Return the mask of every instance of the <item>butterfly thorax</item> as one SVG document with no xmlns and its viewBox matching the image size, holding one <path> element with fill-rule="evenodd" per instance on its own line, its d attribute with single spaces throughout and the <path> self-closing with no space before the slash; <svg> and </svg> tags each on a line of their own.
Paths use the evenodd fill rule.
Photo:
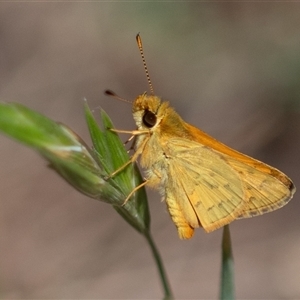
<svg viewBox="0 0 300 300">
<path fill-rule="evenodd" d="M 140 160 L 141 166 L 146 170 L 146 176 L 155 186 L 158 180 L 162 185 L 167 178 L 168 166 L 172 158 L 168 152 L 167 144 L 170 139 L 179 137 L 188 139 L 192 138 L 186 128 L 186 124 L 182 119 L 169 104 L 168 102 L 162 101 L 159 97 L 151 95 L 149 96 L 145 93 L 136 98 L 133 104 L 133 116 L 140 134 L 136 135 L 136 150 L 140 155 Z"/>
</svg>

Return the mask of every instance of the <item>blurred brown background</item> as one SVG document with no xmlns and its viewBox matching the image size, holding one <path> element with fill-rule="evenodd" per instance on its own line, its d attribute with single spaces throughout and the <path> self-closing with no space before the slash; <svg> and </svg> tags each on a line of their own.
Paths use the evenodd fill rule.
<svg viewBox="0 0 300 300">
<path fill-rule="evenodd" d="M 131 99 L 148 89 L 146 79 L 134 35 L 141 33 L 150 74 L 156 94 L 168 99 L 184 119 L 233 147 L 277 167 L 292 178 L 296 186 L 300 187 L 299 162 L 300 133 L 299 103 L 300 95 L 300 3 L 49 3 L 0 3 L 0 101 L 21 103 L 69 126 L 90 143 L 83 112 L 83 97 L 87 98 L 90 108 L 102 107 L 109 113 L 117 128 L 134 129 L 130 106 L 103 96 L 103 90 L 110 88 L 124 98 Z M 33 151 L 1 135 L 0 140 L 0 297 L 7 299 L 77 298 L 146 299 L 160 299 L 162 294 L 156 268 L 144 239 L 120 218 L 109 205 L 87 198 L 74 190 L 55 173 L 46 167 L 46 163 Z M 231 228 L 235 262 L 237 299 L 300 299 L 300 275 L 299 192 L 284 209 L 260 217 L 233 222 Z M 221 229 L 209 235 L 199 228 L 191 241 L 181 241 L 157 192 L 149 191 L 153 234 L 165 263 L 174 294 L 177 299 L 216 299 L 219 294 Z"/>
</svg>

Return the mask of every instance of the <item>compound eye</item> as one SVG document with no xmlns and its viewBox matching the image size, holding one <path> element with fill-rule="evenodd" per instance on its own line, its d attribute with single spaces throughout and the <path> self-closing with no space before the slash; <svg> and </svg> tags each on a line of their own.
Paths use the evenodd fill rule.
<svg viewBox="0 0 300 300">
<path fill-rule="evenodd" d="M 148 127 L 148 128 L 152 128 L 156 123 L 157 119 L 155 114 L 148 110 L 145 110 L 144 116 L 143 117 L 143 121 L 144 125 Z"/>
</svg>

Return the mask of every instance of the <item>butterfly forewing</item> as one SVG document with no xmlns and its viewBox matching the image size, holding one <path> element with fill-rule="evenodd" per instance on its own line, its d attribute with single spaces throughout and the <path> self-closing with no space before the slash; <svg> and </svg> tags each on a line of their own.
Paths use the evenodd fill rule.
<svg viewBox="0 0 300 300">
<path fill-rule="evenodd" d="M 294 191 L 292 183 L 287 185 L 289 179 L 279 171 L 266 165 L 270 170 L 270 172 L 263 172 L 252 165 L 246 164 L 229 156 L 225 156 L 226 161 L 241 175 L 242 181 L 246 191 L 246 196 L 248 200 L 244 210 L 239 217 L 240 218 L 250 217 L 275 210 L 285 205 L 292 197 Z M 276 173 L 281 173 L 281 175 L 285 177 L 284 183 L 276 177 L 272 175 L 272 170 L 276 171 Z"/>
</svg>

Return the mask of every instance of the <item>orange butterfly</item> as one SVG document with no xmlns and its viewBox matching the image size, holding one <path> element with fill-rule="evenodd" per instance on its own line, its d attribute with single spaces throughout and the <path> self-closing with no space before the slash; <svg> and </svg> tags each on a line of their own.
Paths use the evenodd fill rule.
<svg viewBox="0 0 300 300">
<path fill-rule="evenodd" d="M 135 152 L 129 163 L 136 161 L 140 156 L 140 163 L 145 172 L 145 181 L 127 196 L 125 203 L 135 191 L 142 186 L 147 185 L 154 188 L 158 188 L 166 202 L 171 217 L 176 226 L 181 239 L 191 238 L 195 228 L 203 227 L 206 232 L 211 232 L 237 219 L 251 217 L 275 210 L 285 205 L 292 197 L 296 190 L 291 180 L 282 172 L 266 164 L 232 149 L 223 144 L 197 128 L 185 122 L 167 102 L 154 95 L 143 53 L 141 38 L 137 35 L 137 41 L 142 57 L 146 73 L 152 94 L 148 95 L 145 93 L 137 97 L 133 102 L 133 116 L 137 126 L 137 130 L 131 131 L 113 130 L 117 132 L 130 133 L 135 137 Z M 109 90 L 105 93 L 121 99 Z M 122 170 L 127 164 L 114 172 L 111 176 Z"/>
</svg>

